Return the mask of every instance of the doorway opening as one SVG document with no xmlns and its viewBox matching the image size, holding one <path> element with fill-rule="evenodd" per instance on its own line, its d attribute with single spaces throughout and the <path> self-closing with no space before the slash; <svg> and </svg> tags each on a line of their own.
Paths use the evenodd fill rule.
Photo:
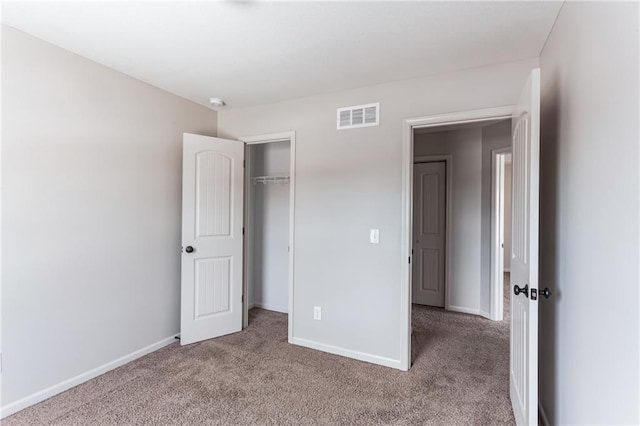
<svg viewBox="0 0 640 426">
<path fill-rule="evenodd" d="M 524 85 L 516 103 L 511 106 L 465 111 L 403 120 L 401 217 L 402 223 L 400 261 L 406 266 L 401 269 L 400 308 L 402 320 L 400 331 L 400 344 L 405 351 L 400 363 L 400 369 L 410 370 L 412 358 L 412 278 L 414 162 L 414 138 L 418 129 L 426 128 L 467 125 L 492 120 L 511 120 L 508 144 L 512 149 L 512 243 L 509 281 L 514 290 L 508 292 L 511 318 L 508 334 L 509 350 L 509 395 L 516 422 L 520 424 L 538 424 L 538 391 L 536 378 L 538 373 L 538 302 L 539 294 L 549 295 L 548 289 L 538 290 L 539 206 L 540 97 L 540 68 L 532 70 Z M 493 287 L 489 279 L 488 294 L 481 292 L 480 304 L 476 305 L 477 313 L 490 318 Z M 449 307 L 453 304 L 453 299 L 465 301 L 477 294 L 473 291 L 458 293 L 450 288 L 444 292 L 450 294 Z M 452 231 L 452 238 L 448 241 L 447 250 L 453 254 L 456 234 Z M 452 210 L 461 213 L 454 192 Z M 487 273 L 491 276 L 491 262 L 481 262 Z M 480 186 L 491 193 L 491 178 Z M 489 196 L 488 220 L 491 225 L 491 196 Z M 455 172 L 461 168 L 455 158 L 454 181 L 459 181 L 455 176 Z M 467 174 L 461 181 L 472 182 L 473 178 Z M 492 159 L 489 154 L 482 160 L 491 163 Z M 452 277 L 445 285 L 451 287 L 454 281 Z M 444 265 L 457 256 L 449 256 Z M 491 226 L 486 239 L 491 240 Z M 486 235 L 480 231 L 481 240 Z"/>
<path fill-rule="evenodd" d="M 491 313 L 490 318 L 497 321 L 504 321 L 504 300 L 509 294 L 511 251 L 511 218 L 512 160 L 511 147 L 506 148 L 500 148 L 492 150 L 492 168 L 491 239 L 491 284 L 492 290 Z"/>
<path fill-rule="evenodd" d="M 243 329 L 250 323 L 249 309 L 258 308 L 288 314 L 289 342 L 292 334 L 293 254 L 293 223 L 295 175 L 295 134 L 291 132 L 286 133 L 239 138 L 246 143 L 245 158 L 244 270 Z"/>
<path fill-rule="evenodd" d="M 510 198 L 506 193 L 510 187 L 510 160 L 512 140 L 511 116 L 461 123 L 449 123 L 440 126 L 414 127 L 412 131 L 412 197 L 410 201 L 412 217 L 411 230 L 411 290 L 412 362 L 420 363 L 425 357 L 450 360 L 451 368 L 462 376 L 478 373 L 469 363 L 452 358 L 452 354 L 467 350 L 482 354 L 469 357 L 500 372 L 490 376 L 504 387 L 508 380 L 510 327 L 509 319 L 510 293 L 504 290 L 504 284 L 509 284 L 509 277 L 504 270 L 509 263 L 504 258 L 506 239 L 510 239 L 510 227 L 504 226 L 510 215 Z M 484 339 L 483 333 L 490 331 L 491 339 Z M 474 336 L 467 335 L 469 329 L 477 330 Z"/>
<path fill-rule="evenodd" d="M 444 309 L 490 317 L 492 304 L 491 269 L 491 151 L 486 150 L 511 146 L 511 133 L 510 124 L 513 108 L 508 106 L 404 120 L 403 129 L 403 228 L 401 254 L 408 267 L 402 270 L 402 281 L 407 285 L 402 287 L 401 310 L 406 322 L 406 335 L 401 334 L 401 344 L 406 347 L 406 358 L 401 360 L 401 368 L 407 370 L 411 367 L 412 351 L 411 340 L 412 330 L 413 274 L 416 262 L 423 262 L 423 270 L 427 272 L 428 263 L 442 265 L 441 253 L 429 252 L 417 253 L 413 242 L 418 239 L 414 233 L 415 219 L 415 163 L 444 161 L 445 165 L 444 200 L 446 212 L 444 216 L 444 272 L 433 273 L 433 269 L 427 282 L 444 282 Z M 482 129 L 502 123 L 504 138 L 496 145 L 482 143 Z M 468 142 L 475 135 L 476 144 Z M 418 142 L 422 139 L 431 139 L 431 143 L 427 141 Z M 470 155 L 466 148 L 472 149 Z"/>
<path fill-rule="evenodd" d="M 457 312 L 478 315 L 495 320 L 502 320 L 504 269 L 504 252 L 505 232 L 511 228 L 505 226 L 505 186 L 509 184 L 505 172 L 511 149 L 511 120 L 508 118 L 414 129 L 413 140 L 412 257 L 411 276 L 413 304 L 420 304 Z"/>
</svg>

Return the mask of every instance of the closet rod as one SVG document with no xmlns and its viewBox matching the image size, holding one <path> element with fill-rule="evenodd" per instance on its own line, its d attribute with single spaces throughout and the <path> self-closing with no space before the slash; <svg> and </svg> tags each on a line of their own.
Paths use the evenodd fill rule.
<svg viewBox="0 0 640 426">
<path fill-rule="evenodd" d="M 286 184 L 290 183 L 290 176 L 259 176 L 251 178 L 252 183 L 255 185 L 259 183 L 266 184 Z"/>
</svg>

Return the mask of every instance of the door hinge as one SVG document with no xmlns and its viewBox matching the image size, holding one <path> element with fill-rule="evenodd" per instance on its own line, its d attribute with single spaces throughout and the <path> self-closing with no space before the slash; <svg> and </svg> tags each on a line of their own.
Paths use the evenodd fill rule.
<svg viewBox="0 0 640 426">
<path fill-rule="evenodd" d="M 411 258 L 409 255 L 408 260 L 409 265 L 411 262 Z"/>
<path fill-rule="evenodd" d="M 244 303 L 244 293 L 241 298 L 243 305 Z"/>
<path fill-rule="evenodd" d="M 245 235 L 245 229 L 243 226 L 242 231 L 242 235 Z"/>
<path fill-rule="evenodd" d="M 245 168 L 245 160 L 243 160 L 243 168 Z"/>
</svg>

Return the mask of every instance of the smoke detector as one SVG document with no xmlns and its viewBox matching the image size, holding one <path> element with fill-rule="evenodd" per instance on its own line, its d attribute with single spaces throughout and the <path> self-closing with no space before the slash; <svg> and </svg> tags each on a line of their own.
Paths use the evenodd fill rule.
<svg viewBox="0 0 640 426">
<path fill-rule="evenodd" d="M 221 107 L 226 105 L 226 103 L 222 99 L 214 97 L 213 97 L 209 99 L 209 101 L 210 105 L 214 107 Z"/>
</svg>

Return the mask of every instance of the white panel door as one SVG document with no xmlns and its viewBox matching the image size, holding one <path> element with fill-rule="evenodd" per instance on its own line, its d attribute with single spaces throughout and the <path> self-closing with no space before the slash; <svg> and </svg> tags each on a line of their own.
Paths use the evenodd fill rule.
<svg viewBox="0 0 640 426">
<path fill-rule="evenodd" d="M 412 302 L 415 303 L 440 307 L 444 307 L 445 303 L 445 255 L 446 229 L 445 225 L 446 215 L 446 164 L 443 160 L 439 162 L 420 163 L 414 164 L 414 180 L 413 247 Z"/>
<path fill-rule="evenodd" d="M 538 284 L 539 168 L 540 90 L 540 70 L 534 68 L 521 94 L 512 119 L 513 152 L 512 165 L 512 201 L 511 294 L 510 380 L 510 396 L 517 425 L 538 425 Z"/>
<path fill-rule="evenodd" d="M 242 327 L 243 254 L 243 178 L 244 143 L 235 141 L 184 133 L 183 157 L 182 240 L 181 305 L 181 344 L 183 345 L 239 331 Z"/>
</svg>

